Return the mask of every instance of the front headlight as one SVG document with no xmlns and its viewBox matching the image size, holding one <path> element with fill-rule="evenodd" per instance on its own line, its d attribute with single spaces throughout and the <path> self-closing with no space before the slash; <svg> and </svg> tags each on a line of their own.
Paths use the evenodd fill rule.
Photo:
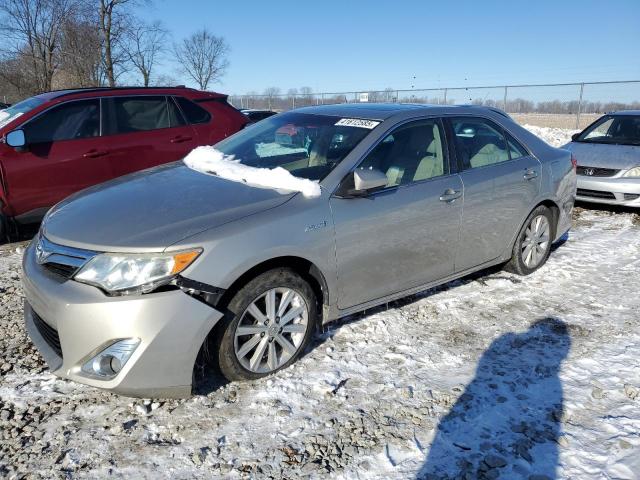
<svg viewBox="0 0 640 480">
<path fill-rule="evenodd" d="M 169 282 L 192 263 L 202 253 L 201 248 L 187 251 L 146 254 L 128 254 L 106 253 L 97 255 L 84 265 L 74 277 L 76 281 L 96 286 L 112 294 L 123 295 L 149 292 L 160 286 Z"/>
<path fill-rule="evenodd" d="M 640 166 L 636 167 L 635 167 L 627 171 L 623 176 L 624 177 L 633 177 L 640 178 Z"/>
</svg>

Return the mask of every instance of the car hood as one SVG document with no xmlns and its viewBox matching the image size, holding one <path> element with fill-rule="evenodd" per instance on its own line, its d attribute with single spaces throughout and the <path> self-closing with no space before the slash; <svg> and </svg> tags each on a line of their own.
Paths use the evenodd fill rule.
<svg viewBox="0 0 640 480">
<path fill-rule="evenodd" d="M 574 153 L 578 165 L 583 166 L 624 170 L 635 167 L 640 165 L 640 146 L 624 145 L 601 144 L 581 142 L 572 142 L 560 148 L 567 149 Z"/>
<path fill-rule="evenodd" d="M 43 230 L 49 240 L 58 244 L 91 250 L 120 252 L 131 251 L 159 251 L 183 239 L 211 228 L 281 205 L 293 197 L 294 193 L 282 194 L 274 190 L 257 188 L 191 170 L 180 161 L 127 176 L 87 189 L 72 196 L 55 206 L 44 219 Z"/>
</svg>

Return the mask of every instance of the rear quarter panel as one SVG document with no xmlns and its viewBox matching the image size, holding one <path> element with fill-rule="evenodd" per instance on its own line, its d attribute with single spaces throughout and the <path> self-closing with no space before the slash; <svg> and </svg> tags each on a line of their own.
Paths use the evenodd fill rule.
<svg viewBox="0 0 640 480">
<path fill-rule="evenodd" d="M 571 215 L 575 200 L 577 177 L 571 161 L 571 151 L 553 147 L 535 135 L 511 120 L 502 122 L 507 130 L 517 139 L 527 146 L 536 158 L 541 162 L 542 170 L 539 195 L 532 207 L 542 202 L 551 200 L 559 207 L 559 216 L 554 240 L 558 239 L 568 231 L 571 225 Z"/>
</svg>

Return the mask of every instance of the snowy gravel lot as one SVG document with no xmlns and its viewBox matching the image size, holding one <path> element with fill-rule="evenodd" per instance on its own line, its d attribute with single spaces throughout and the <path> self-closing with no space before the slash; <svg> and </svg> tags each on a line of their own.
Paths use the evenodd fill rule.
<svg viewBox="0 0 640 480">
<path fill-rule="evenodd" d="M 520 277 L 494 269 L 360 315 L 344 318 L 316 336 L 307 355 L 288 369 L 261 381 L 223 385 L 185 400 L 139 400 L 116 396 L 52 377 L 27 337 L 22 324 L 22 293 L 18 276 L 23 244 L 0 246 L 0 476 L 15 478 L 298 478 L 303 477 L 476 479 L 640 479 L 640 214 L 577 208 L 569 239 L 555 250 L 544 267 L 529 277 Z"/>
</svg>

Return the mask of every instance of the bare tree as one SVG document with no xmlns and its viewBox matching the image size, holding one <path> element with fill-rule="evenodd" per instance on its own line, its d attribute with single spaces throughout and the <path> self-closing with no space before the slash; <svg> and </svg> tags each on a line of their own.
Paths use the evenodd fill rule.
<svg viewBox="0 0 640 480">
<path fill-rule="evenodd" d="M 229 46 L 223 37 L 216 36 L 206 29 L 202 29 L 183 40 L 181 44 L 174 46 L 174 54 L 183 71 L 198 85 L 201 90 L 206 90 L 212 82 L 217 82 L 224 74 L 228 65 L 227 57 L 229 50 Z"/>
<path fill-rule="evenodd" d="M 161 57 L 165 52 L 169 33 L 159 20 L 150 24 L 140 24 L 132 28 L 128 33 L 125 48 L 130 61 L 138 70 L 142 76 L 144 87 L 150 86 L 151 77 L 154 66 L 158 63 Z"/>
<path fill-rule="evenodd" d="M 263 94 L 264 96 L 273 97 L 280 95 L 281 90 L 277 87 L 269 87 L 265 89 Z"/>
<path fill-rule="evenodd" d="M 89 87 L 102 85 L 104 81 L 104 72 L 102 59 L 100 38 L 96 23 L 90 18 L 81 18 L 79 19 L 68 19 L 63 28 L 60 52 L 60 67 L 55 83 L 64 86 Z"/>
<path fill-rule="evenodd" d="M 123 47 L 124 42 L 130 27 L 129 21 L 131 16 L 128 13 L 126 7 L 132 5 L 137 0 L 99 0 L 98 26 L 100 34 L 102 46 L 102 53 L 106 78 L 110 87 L 115 87 L 118 75 L 118 69 L 127 59 L 127 55 Z"/>
<path fill-rule="evenodd" d="M 63 25 L 68 18 L 73 16 L 75 11 L 80 5 L 80 0 L 0 0 L 0 32 L 4 38 L 4 44 L 8 46 L 3 54 L 9 58 L 27 60 L 30 65 L 29 72 L 32 76 L 32 83 L 33 93 L 51 90 L 53 78 L 58 66 L 58 52 Z"/>
</svg>

